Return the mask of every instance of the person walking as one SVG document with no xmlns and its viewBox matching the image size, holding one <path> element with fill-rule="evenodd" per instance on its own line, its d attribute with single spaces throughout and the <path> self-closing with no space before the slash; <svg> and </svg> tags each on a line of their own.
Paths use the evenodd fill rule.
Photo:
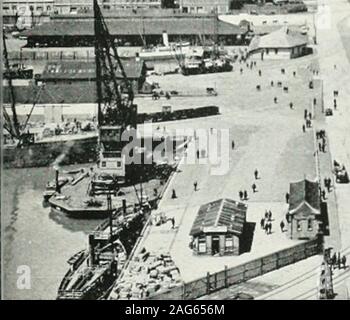
<svg viewBox="0 0 350 320">
<path fill-rule="evenodd" d="M 307 117 L 307 113 L 308 113 L 307 109 L 304 109 L 304 118 L 306 121 Z"/>
<path fill-rule="evenodd" d="M 322 151 L 322 145 L 320 141 L 319 144 L 319 151 Z"/>
<path fill-rule="evenodd" d="M 172 189 L 172 199 L 176 199 L 177 197 L 175 189 Z"/>
<path fill-rule="evenodd" d="M 198 184 L 196 180 L 193 185 L 194 185 L 194 191 L 197 191 L 197 186 Z"/>
<path fill-rule="evenodd" d="M 283 234 L 285 225 L 283 221 L 283 219 L 280 224 L 281 231 Z"/>
<path fill-rule="evenodd" d="M 341 261 L 342 264 L 344 269 L 346 269 L 346 260 L 347 260 L 345 255 L 343 255 Z"/>
<path fill-rule="evenodd" d="M 253 183 L 252 186 L 253 193 L 257 192 L 256 191 L 256 187 L 257 188 L 255 183 Z"/>
<path fill-rule="evenodd" d="M 290 102 L 289 107 L 290 105 L 290 109 L 293 109 L 293 102 Z"/>
<path fill-rule="evenodd" d="M 244 200 L 248 200 L 248 194 L 246 190 L 244 190 Z"/>
<path fill-rule="evenodd" d="M 322 190 L 321 195 L 322 195 L 322 199 L 325 200 L 326 200 L 326 194 L 325 190 Z"/>
<path fill-rule="evenodd" d="M 232 150 L 234 150 L 235 144 L 233 139 L 231 144 Z"/>
<path fill-rule="evenodd" d="M 172 227 L 173 230 L 175 227 L 175 219 L 173 216 L 171 219 Z"/>
<path fill-rule="evenodd" d="M 306 124 L 303 124 L 302 129 L 305 134 L 306 129 L 305 126 L 305 125 Z"/>
<path fill-rule="evenodd" d="M 276 104 L 278 101 L 277 97 L 274 97 L 274 103 Z"/>
<path fill-rule="evenodd" d="M 331 263 L 334 268 L 336 267 L 337 257 L 336 253 L 334 253 L 331 259 Z"/>
<path fill-rule="evenodd" d="M 258 72 L 260 77 L 261 77 L 262 73 L 260 69 Z"/>
<path fill-rule="evenodd" d="M 341 259 L 340 252 L 338 252 L 337 259 L 337 264 L 339 269 L 341 269 Z"/>
<path fill-rule="evenodd" d="M 268 224 L 268 234 L 271 234 L 272 232 L 272 224 L 270 221 Z"/>
<path fill-rule="evenodd" d="M 259 170 L 255 169 L 254 174 L 255 179 L 257 180 L 258 178 L 258 171 Z"/>
<path fill-rule="evenodd" d="M 239 196 L 240 200 L 243 200 L 243 191 L 240 190 L 239 192 Z"/>
<path fill-rule="evenodd" d="M 261 229 L 264 229 L 265 225 L 265 219 L 263 218 L 262 217 L 260 223 Z"/>
<path fill-rule="evenodd" d="M 290 196 L 288 192 L 285 194 L 285 198 L 287 205 L 289 202 L 289 198 Z"/>
<path fill-rule="evenodd" d="M 272 221 L 272 214 L 271 210 L 269 210 L 268 215 L 268 220 L 271 221 Z"/>
</svg>

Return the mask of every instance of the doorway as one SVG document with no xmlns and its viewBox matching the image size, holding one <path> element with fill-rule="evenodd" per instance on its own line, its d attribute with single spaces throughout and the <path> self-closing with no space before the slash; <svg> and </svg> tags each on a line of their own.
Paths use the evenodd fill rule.
<svg viewBox="0 0 350 320">
<path fill-rule="evenodd" d="M 218 254 L 220 251 L 220 247 L 219 236 L 213 236 L 212 239 L 212 255 Z"/>
</svg>

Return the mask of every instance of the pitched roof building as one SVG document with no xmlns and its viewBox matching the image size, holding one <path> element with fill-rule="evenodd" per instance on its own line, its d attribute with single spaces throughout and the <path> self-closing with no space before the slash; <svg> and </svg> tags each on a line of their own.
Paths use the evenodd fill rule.
<svg viewBox="0 0 350 320">
<path fill-rule="evenodd" d="M 306 179 L 294 183 L 290 183 L 290 190 L 289 207 L 287 215 L 288 225 L 288 234 L 291 239 L 311 239 L 317 236 L 320 230 L 321 216 L 321 207 L 319 186 L 318 182 L 313 182 Z"/>
<path fill-rule="evenodd" d="M 262 59 L 280 59 L 287 58 L 285 59 L 295 58 L 306 54 L 307 52 L 306 48 L 308 43 L 308 39 L 307 36 L 303 35 L 299 32 L 290 30 L 288 27 L 283 27 L 266 35 L 260 36 L 255 36 L 252 40 L 249 46 L 248 50 L 250 56 L 256 56 Z"/>
<path fill-rule="evenodd" d="M 240 254 L 240 240 L 244 232 L 244 228 L 246 220 L 247 205 L 230 199 L 220 199 L 201 206 L 198 212 L 190 232 L 190 235 L 194 238 L 192 243 L 194 252 L 198 254 L 206 254 L 213 255 L 217 254 L 221 255 L 228 254 Z"/>
</svg>

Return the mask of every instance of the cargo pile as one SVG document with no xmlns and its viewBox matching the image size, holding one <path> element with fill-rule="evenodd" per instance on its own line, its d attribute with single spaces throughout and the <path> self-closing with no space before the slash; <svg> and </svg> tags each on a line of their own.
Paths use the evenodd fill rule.
<svg viewBox="0 0 350 320">
<path fill-rule="evenodd" d="M 133 300 L 146 299 L 151 296 L 178 286 L 182 284 L 182 282 L 179 270 L 175 265 L 169 254 L 163 254 L 153 255 L 144 248 L 143 248 L 139 254 L 134 257 L 129 266 L 125 271 L 123 277 L 110 295 L 110 299 L 129 299 Z"/>
</svg>

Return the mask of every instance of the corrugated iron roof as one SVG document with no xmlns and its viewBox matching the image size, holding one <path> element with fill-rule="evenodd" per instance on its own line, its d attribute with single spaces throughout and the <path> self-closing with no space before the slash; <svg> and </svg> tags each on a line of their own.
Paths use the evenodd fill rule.
<svg viewBox="0 0 350 320">
<path fill-rule="evenodd" d="M 226 226 L 228 231 L 237 235 L 241 235 L 243 231 L 244 224 L 246 220 L 246 216 L 247 206 L 243 203 L 239 202 L 229 199 L 221 199 L 202 205 L 199 210 L 190 232 L 191 236 L 197 235 L 203 232 L 203 229 L 207 227 L 215 227 Z"/>
<path fill-rule="evenodd" d="M 61 61 L 53 62 L 51 61 L 47 63 L 42 74 L 40 78 L 43 80 L 62 80 L 85 79 L 90 79 L 92 80 L 96 79 L 96 70 L 95 62 L 89 61 L 81 61 L 75 60 L 73 61 Z M 121 60 L 126 74 L 129 79 L 137 79 L 141 77 L 144 65 L 142 61 L 138 61 L 134 59 L 129 59 L 125 60 Z M 116 78 L 122 78 L 122 76 L 119 67 L 116 71 Z"/>
<path fill-rule="evenodd" d="M 126 35 L 138 35 L 142 34 L 149 35 L 160 35 L 165 31 L 171 35 L 215 34 L 216 30 L 216 23 L 213 18 L 203 17 L 174 17 L 172 18 L 146 18 L 142 19 L 138 18 L 131 18 L 105 19 L 107 26 L 111 35 L 115 36 Z M 30 30 L 24 31 L 21 34 L 28 37 L 33 36 L 94 36 L 94 30 L 93 19 L 80 19 L 78 18 L 74 20 L 70 19 L 64 20 L 53 20 L 50 22 L 39 25 Z M 243 34 L 247 32 L 247 28 L 240 28 L 239 26 L 217 20 L 218 35 Z"/>
</svg>

